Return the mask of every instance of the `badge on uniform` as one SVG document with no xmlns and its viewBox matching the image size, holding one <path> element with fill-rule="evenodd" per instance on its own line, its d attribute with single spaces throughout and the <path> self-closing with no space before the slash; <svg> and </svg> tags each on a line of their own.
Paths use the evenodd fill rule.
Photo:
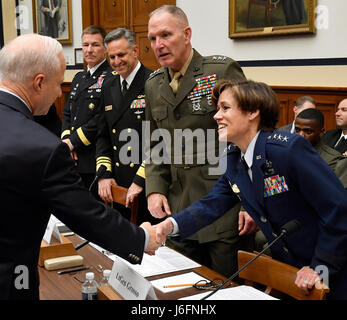
<svg viewBox="0 0 347 320">
<path fill-rule="evenodd" d="M 213 88 L 217 81 L 217 76 L 218 75 L 215 74 L 211 75 L 195 79 L 197 83 L 197 85 L 193 90 L 187 97 L 187 99 L 191 101 L 193 106 L 193 112 L 202 111 L 200 103 L 203 96 L 207 96 L 208 104 L 210 105 L 212 104 L 211 97 Z"/>
<path fill-rule="evenodd" d="M 90 89 L 101 89 L 105 78 L 102 76 L 103 77 L 99 77 L 96 83 L 88 88 L 88 89 L 92 90 Z"/>
<path fill-rule="evenodd" d="M 290 190 L 289 189 L 285 180 L 284 176 L 280 177 L 279 175 L 275 175 L 264 179 L 264 198 L 268 197 L 285 192 Z"/>
</svg>

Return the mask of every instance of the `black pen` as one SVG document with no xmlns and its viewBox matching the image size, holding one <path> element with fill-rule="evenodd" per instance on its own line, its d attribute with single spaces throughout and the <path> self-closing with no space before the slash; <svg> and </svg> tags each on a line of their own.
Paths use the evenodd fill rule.
<svg viewBox="0 0 347 320">
<path fill-rule="evenodd" d="M 90 266 L 83 266 L 79 267 L 73 268 L 63 270 L 61 271 L 56 272 L 61 275 L 62 274 L 70 273 L 79 271 L 84 270 L 86 270 L 90 268 Z"/>
</svg>

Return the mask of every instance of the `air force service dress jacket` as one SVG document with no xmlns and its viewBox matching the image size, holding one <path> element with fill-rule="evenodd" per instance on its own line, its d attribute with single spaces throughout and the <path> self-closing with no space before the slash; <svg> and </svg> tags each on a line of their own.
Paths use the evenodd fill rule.
<svg viewBox="0 0 347 320">
<path fill-rule="evenodd" d="M 173 218 L 177 221 L 181 239 L 186 238 L 198 230 L 216 220 L 239 201 L 259 226 L 269 242 L 279 235 L 282 225 L 296 218 L 301 224 L 301 230 L 278 242 L 271 249 L 274 258 L 299 268 L 308 265 L 314 268 L 320 265 L 328 267 L 330 279 L 331 296 L 336 298 L 347 299 L 347 193 L 334 173 L 316 152 L 308 141 L 298 135 L 286 134 L 282 132 L 261 132 L 256 142 L 252 167 L 253 183 L 250 179 L 245 167 L 240 161 L 240 151 L 237 147 L 230 145 L 227 152 L 227 169 L 207 196 L 178 213 Z"/>
<path fill-rule="evenodd" d="M 37 299 L 39 295 L 39 277 L 37 268 L 41 241 L 43 237 L 51 213 L 81 236 L 126 259 L 132 263 L 139 263 L 142 258 L 145 240 L 144 231 L 124 219 L 114 210 L 95 200 L 82 184 L 81 179 L 77 173 L 67 145 L 46 129 L 33 121 L 33 117 L 27 106 L 17 97 L 0 90 L 0 133 L 2 137 L 7 137 L 0 140 L 0 166 L 2 170 L 0 177 L 0 299 Z M 15 271 L 18 266 L 28 267 L 29 273 L 29 288 L 25 290 L 17 290 L 15 286 L 15 280 L 18 275 Z"/>
</svg>

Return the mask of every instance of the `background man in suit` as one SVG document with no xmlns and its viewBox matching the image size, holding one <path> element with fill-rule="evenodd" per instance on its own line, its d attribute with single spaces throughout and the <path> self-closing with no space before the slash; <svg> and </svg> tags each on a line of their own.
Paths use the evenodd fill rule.
<svg viewBox="0 0 347 320">
<path fill-rule="evenodd" d="M 157 230 L 160 239 L 165 235 L 178 231 L 182 240 L 217 219 L 240 200 L 247 211 L 262 230 L 270 243 L 279 235 L 282 226 L 292 220 L 298 220 L 302 228 L 284 240 L 280 239 L 270 248 L 274 258 L 299 268 L 295 284 L 307 295 L 319 277 L 314 269 L 318 266 L 324 266 L 328 269 L 330 296 L 336 299 L 347 299 L 347 193 L 336 176 L 307 140 L 298 135 L 286 134 L 274 130 L 280 111 L 279 102 L 275 93 L 265 84 L 251 81 L 236 83 L 225 79 L 215 86 L 213 93 L 213 101 L 218 111 L 214 117 L 218 124 L 219 139 L 231 141 L 224 158 L 227 164 L 227 171 L 218 181 L 209 194 L 199 201 L 158 225 Z"/>
<path fill-rule="evenodd" d="M 62 5 L 62 0 L 42 0 L 40 8 L 44 15 L 44 19 L 45 23 L 44 28 L 45 30 L 44 35 L 49 36 L 54 38 L 58 38 L 59 25 L 60 15 L 59 11 Z"/>
<path fill-rule="evenodd" d="M 0 134 L 7 139 L 0 139 L 0 166 L 2 170 L 0 177 L 0 210 L 1 214 L 0 237 L 1 266 L 0 271 L 0 299 L 39 299 L 39 279 L 37 267 L 41 241 L 51 213 L 81 236 L 121 256 L 132 263 L 140 263 L 145 248 L 150 251 L 157 248 L 154 231 L 147 223 L 140 228 L 130 223 L 115 210 L 107 207 L 93 198 L 83 185 L 80 177 L 77 173 L 67 145 L 54 135 L 33 120 L 33 115 L 44 115 L 58 96 L 62 95 L 61 84 L 64 80 L 65 61 L 61 44 L 53 38 L 35 34 L 19 36 L 4 47 L 0 52 Z M 16 288 L 16 266 L 28 267 L 28 289 Z"/>
<path fill-rule="evenodd" d="M 293 106 L 294 117 L 294 121 L 291 123 L 281 127 L 277 129 L 280 131 L 294 133 L 294 123 L 295 119 L 300 112 L 306 109 L 311 108 L 316 108 L 316 104 L 313 98 L 309 96 L 303 96 L 298 98 L 294 107 Z"/>
<path fill-rule="evenodd" d="M 142 124 L 145 119 L 145 102 L 144 89 L 145 83 L 152 71 L 143 66 L 138 59 L 139 50 L 133 32 L 123 28 L 119 28 L 112 31 L 106 36 L 105 40 L 111 65 L 115 70 L 109 81 L 104 85 L 98 135 L 96 145 L 97 171 L 103 164 L 107 168 L 106 173 L 99 178 L 99 195 L 105 202 L 113 203 L 111 185 L 118 185 L 129 188 L 127 198 L 132 202 L 135 196 L 139 196 L 138 222 L 150 219 L 145 195 L 142 191 L 145 185 L 145 174 L 144 167 L 140 166 L 143 159 L 142 136 Z M 125 217 L 130 217 L 130 210 L 121 205 L 113 204 Z M 121 137 L 126 133 L 126 139 Z"/>
<path fill-rule="evenodd" d="M 339 103 L 336 114 L 336 123 L 337 129 L 329 130 L 325 134 L 322 138 L 324 143 L 333 148 L 339 152 L 347 156 L 347 99 L 344 99 Z"/>
<path fill-rule="evenodd" d="M 219 145 L 217 135 L 217 127 L 213 117 L 215 110 L 211 103 L 211 92 L 216 81 L 223 78 L 234 79 L 244 79 L 244 75 L 239 65 L 233 60 L 224 56 L 215 56 L 203 57 L 191 46 L 191 36 L 192 32 L 185 14 L 181 9 L 175 6 L 164 6 L 151 13 L 148 26 L 148 37 L 156 57 L 162 68 L 154 72 L 146 82 L 146 118 L 150 123 L 150 136 L 156 129 L 168 131 L 172 144 L 164 141 L 152 141 L 147 143 L 146 158 L 151 156 L 150 163 L 146 164 L 146 191 L 148 202 L 148 207 L 152 215 L 158 219 L 176 213 L 208 193 L 219 177 L 217 174 L 211 175 L 209 170 L 215 165 L 208 162 L 208 153 L 214 152 L 218 155 Z M 238 215 L 230 212 L 214 223 L 183 242 L 168 240 L 169 245 L 198 261 L 225 275 L 231 274 L 237 267 L 237 251 L 241 245 L 241 239 L 238 234 Z M 203 143 L 196 141 L 199 139 L 186 139 L 180 148 L 181 156 L 174 149 L 174 142 L 184 128 L 193 131 L 200 130 L 205 138 Z M 158 146 L 164 142 L 164 153 L 170 154 L 169 164 L 156 162 L 154 155 Z M 214 132 L 213 147 L 206 145 L 206 138 L 209 130 Z M 237 213 L 240 207 L 235 207 L 233 212 Z M 198 150 L 203 148 L 204 153 L 200 154 Z"/>
<path fill-rule="evenodd" d="M 301 135 L 309 141 L 310 141 L 313 146 L 321 157 L 326 161 L 329 166 L 335 173 L 346 189 L 347 189 L 347 157 L 341 155 L 341 153 L 330 147 L 323 142 L 321 138 L 325 132 L 324 127 L 324 116 L 322 112 L 317 109 L 308 109 L 301 112 L 297 117 L 295 121 L 295 133 Z"/>
<path fill-rule="evenodd" d="M 97 131 L 97 121 L 101 106 L 100 107 L 101 90 L 106 79 L 111 75 L 112 69 L 106 59 L 106 48 L 104 45 L 104 39 L 106 35 L 106 31 L 102 28 L 98 26 L 89 26 L 82 32 L 82 43 L 83 55 L 88 67 L 86 71 L 77 73 L 72 81 L 70 93 L 63 111 L 63 118 L 61 139 L 69 146 L 72 157 L 76 160 L 77 169 L 86 187 L 89 188 L 95 176 L 95 142 Z M 96 193 L 94 189 L 92 193 Z"/>
</svg>

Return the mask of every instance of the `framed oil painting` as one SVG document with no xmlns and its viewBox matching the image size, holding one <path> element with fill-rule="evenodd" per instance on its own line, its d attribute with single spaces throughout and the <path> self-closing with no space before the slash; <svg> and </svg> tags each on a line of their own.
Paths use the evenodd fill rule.
<svg viewBox="0 0 347 320">
<path fill-rule="evenodd" d="M 33 18 L 34 32 L 40 34 L 52 37 L 57 39 L 60 43 L 65 44 L 72 44 L 72 34 L 71 11 L 71 0 L 32 0 L 33 14 Z"/>
<path fill-rule="evenodd" d="M 317 0 L 229 0 L 229 37 L 234 38 L 257 37 L 262 36 L 281 35 L 306 33 L 315 33 L 315 9 L 317 4 Z"/>
</svg>

